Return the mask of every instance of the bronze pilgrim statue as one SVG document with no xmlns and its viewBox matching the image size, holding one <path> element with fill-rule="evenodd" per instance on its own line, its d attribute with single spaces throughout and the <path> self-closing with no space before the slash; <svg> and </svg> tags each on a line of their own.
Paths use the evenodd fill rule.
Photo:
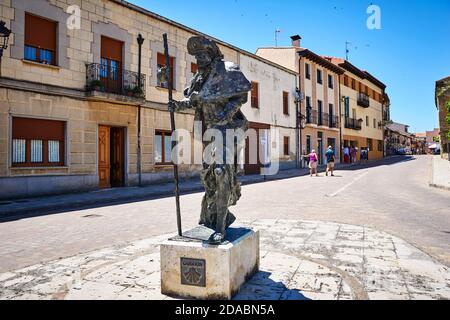
<svg viewBox="0 0 450 320">
<path fill-rule="evenodd" d="M 215 42 L 202 36 L 195 36 L 188 40 L 187 49 L 189 54 L 195 56 L 198 70 L 191 82 L 189 87 L 185 89 L 184 94 L 186 98 L 180 101 L 173 101 L 169 103 L 169 110 L 175 112 L 187 109 L 195 109 L 195 120 L 202 122 L 203 132 L 209 129 L 214 129 L 222 132 L 222 136 L 221 147 L 206 148 L 216 140 L 209 142 L 203 142 L 204 150 L 209 150 L 209 154 L 205 154 L 203 158 L 203 169 L 201 177 L 205 190 L 205 194 L 202 201 L 201 214 L 199 224 L 215 230 L 207 242 L 211 244 L 220 244 L 225 240 L 226 230 L 237 218 L 229 211 L 229 207 L 235 205 L 241 196 L 241 189 L 237 176 L 239 168 L 236 160 L 238 151 L 235 145 L 240 145 L 243 141 L 236 141 L 234 135 L 231 142 L 226 133 L 227 129 L 241 129 L 244 133 L 248 128 L 248 122 L 240 109 L 243 104 L 247 102 L 248 93 L 251 89 L 251 84 L 240 70 L 238 66 L 233 63 L 224 61 L 223 56 Z M 208 157 L 213 161 L 206 161 Z"/>
</svg>

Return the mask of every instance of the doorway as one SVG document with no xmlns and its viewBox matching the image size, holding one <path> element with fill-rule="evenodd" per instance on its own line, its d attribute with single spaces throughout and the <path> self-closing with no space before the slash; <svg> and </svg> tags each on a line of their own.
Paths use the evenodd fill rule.
<svg viewBox="0 0 450 320">
<path fill-rule="evenodd" d="M 121 187 L 124 186 L 125 158 L 125 142 L 124 144 L 125 136 L 125 131 L 123 127 L 114 127 L 101 125 L 99 128 L 98 155 L 99 188 Z"/>
<path fill-rule="evenodd" d="M 246 175 L 253 174 L 260 174 L 260 170 L 265 165 L 263 164 L 268 162 L 269 156 L 269 135 L 270 125 L 267 124 L 250 122 L 249 125 L 249 129 L 252 129 L 256 131 L 256 141 L 251 141 L 248 136 L 246 139 L 245 152 L 245 158 L 244 171 Z M 256 163 L 251 163 L 253 160 L 250 154 L 251 151 L 256 152 Z M 251 146 L 250 143 L 256 143 L 256 146 Z"/>
</svg>

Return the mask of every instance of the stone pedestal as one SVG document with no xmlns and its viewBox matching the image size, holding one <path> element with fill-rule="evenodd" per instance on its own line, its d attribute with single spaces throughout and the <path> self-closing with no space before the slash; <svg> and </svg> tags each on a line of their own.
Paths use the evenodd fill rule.
<svg viewBox="0 0 450 320">
<path fill-rule="evenodd" d="M 183 233 L 183 237 L 175 237 L 161 244 L 160 252 L 161 258 L 161 292 L 166 295 L 178 297 L 201 299 L 214 299 L 229 300 L 238 292 L 240 287 L 254 275 L 259 270 L 259 232 L 244 228 L 228 228 L 226 240 L 222 245 L 208 245 L 206 241 L 213 231 L 202 226 Z"/>
</svg>

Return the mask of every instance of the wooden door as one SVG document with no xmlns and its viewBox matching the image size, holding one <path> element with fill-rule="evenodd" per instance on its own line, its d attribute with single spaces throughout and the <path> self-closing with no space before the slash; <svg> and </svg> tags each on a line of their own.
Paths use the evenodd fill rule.
<svg viewBox="0 0 450 320">
<path fill-rule="evenodd" d="M 249 122 L 249 128 L 256 130 L 257 135 L 256 136 L 257 142 L 255 147 L 250 148 L 250 140 L 248 137 L 246 138 L 245 153 L 245 161 L 244 168 L 245 174 L 260 174 L 260 169 L 264 166 L 261 161 L 260 156 L 261 151 L 268 147 L 268 145 L 262 146 L 263 130 L 269 130 L 271 126 L 266 124 L 260 123 L 255 123 Z M 257 163 L 253 164 L 250 163 L 250 150 L 254 150 L 252 149 L 256 149 L 257 155 Z"/>
<path fill-rule="evenodd" d="M 111 186 L 110 179 L 110 173 L 111 169 L 110 164 L 110 126 L 99 126 L 99 130 L 98 153 L 98 163 L 99 183 L 99 187 L 103 188 L 107 188 Z"/>
<path fill-rule="evenodd" d="M 119 187 L 123 186 L 124 182 L 124 128 L 120 128 L 113 127 L 111 130 L 111 186 L 115 187 Z"/>
</svg>

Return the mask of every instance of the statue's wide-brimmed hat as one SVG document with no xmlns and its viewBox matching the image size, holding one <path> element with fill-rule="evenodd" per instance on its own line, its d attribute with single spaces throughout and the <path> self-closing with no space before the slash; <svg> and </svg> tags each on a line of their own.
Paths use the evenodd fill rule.
<svg viewBox="0 0 450 320">
<path fill-rule="evenodd" d="M 215 42 L 203 36 L 193 36 L 188 40 L 187 47 L 188 53 L 192 55 L 196 55 L 197 53 L 206 51 L 207 52 L 213 57 L 222 57 L 222 55 L 219 48 L 218 47 Z"/>
</svg>

